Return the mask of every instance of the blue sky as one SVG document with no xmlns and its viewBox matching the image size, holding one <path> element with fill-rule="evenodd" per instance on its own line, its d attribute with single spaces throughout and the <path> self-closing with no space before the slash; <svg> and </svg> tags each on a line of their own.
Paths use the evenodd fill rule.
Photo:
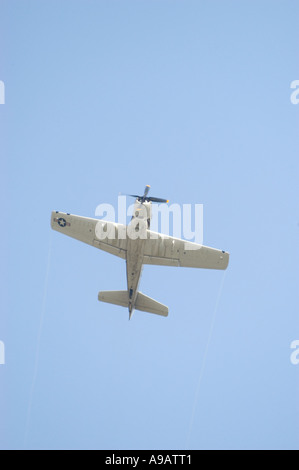
<svg viewBox="0 0 299 470">
<path fill-rule="evenodd" d="M 290 342 L 299 339 L 298 310 L 299 219 L 298 196 L 298 105 L 290 104 L 291 82 L 299 79 L 298 58 L 298 24 L 299 6 L 297 1 L 192 1 L 162 0 L 34 1 L 0 0 L 0 78 L 5 84 L 5 105 L 0 105 L 1 193 L 2 197 L 0 339 L 5 344 L 6 364 L 0 366 L 0 448 L 70 449 L 196 449 L 299 448 L 299 367 L 290 363 Z M 99 203 L 117 204 L 118 193 L 140 193 L 148 183 L 154 196 L 169 198 L 172 203 L 204 204 L 204 244 L 231 252 L 229 269 L 224 272 L 145 266 L 140 290 L 170 307 L 168 319 L 137 312 L 130 323 L 126 309 L 97 302 L 98 291 L 126 288 L 125 262 L 50 230 L 50 214 L 53 209 L 93 217 Z"/>
</svg>

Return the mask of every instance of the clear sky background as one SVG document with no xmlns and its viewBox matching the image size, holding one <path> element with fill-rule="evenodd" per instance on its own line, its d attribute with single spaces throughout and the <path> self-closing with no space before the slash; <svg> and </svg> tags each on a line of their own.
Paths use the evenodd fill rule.
<svg viewBox="0 0 299 470">
<path fill-rule="evenodd" d="M 299 105 L 292 105 L 290 83 L 299 78 L 298 1 L 98 0 L 80 1 L 0 0 L 0 78 L 5 84 L 5 105 L 0 105 L 1 197 L 1 263 L 0 340 L 5 343 L 6 364 L 0 366 L 0 448 L 66 449 L 194 449 L 299 448 L 299 366 L 291 365 L 291 341 L 299 339 L 298 306 L 299 171 L 298 146 Z M 96 206 L 103 202 L 117 205 L 118 193 L 139 193 L 150 183 L 152 196 L 169 198 L 172 203 L 204 204 L 204 244 L 231 252 L 229 269 L 224 272 L 145 266 L 140 290 L 170 307 L 168 319 L 136 311 L 129 323 L 127 309 L 97 302 L 98 290 L 126 289 L 125 261 L 50 230 L 50 214 L 53 209 L 94 218 Z"/>
</svg>

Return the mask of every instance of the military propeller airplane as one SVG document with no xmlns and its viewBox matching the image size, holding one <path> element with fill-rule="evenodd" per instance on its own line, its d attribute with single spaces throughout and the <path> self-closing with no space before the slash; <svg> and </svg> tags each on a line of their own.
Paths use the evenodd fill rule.
<svg viewBox="0 0 299 470">
<path fill-rule="evenodd" d="M 132 195 L 135 199 L 133 214 L 132 218 L 128 226 L 99 219 L 90 218 L 53 211 L 51 217 L 51 225 L 52 229 L 126 260 L 127 290 L 121 291 L 103 291 L 98 293 L 98 300 L 128 308 L 130 320 L 134 310 L 142 311 L 168 317 L 168 307 L 143 294 L 138 290 L 143 264 L 155 265 L 215 269 L 223 270 L 227 268 L 229 260 L 229 253 L 216 249 L 193 243 L 187 242 L 190 249 L 186 248 L 186 241 L 181 239 L 151 231 L 150 224 L 152 212 L 151 207 L 152 203 L 167 203 L 168 200 L 147 196 L 151 186 L 147 185 L 142 196 Z"/>
</svg>

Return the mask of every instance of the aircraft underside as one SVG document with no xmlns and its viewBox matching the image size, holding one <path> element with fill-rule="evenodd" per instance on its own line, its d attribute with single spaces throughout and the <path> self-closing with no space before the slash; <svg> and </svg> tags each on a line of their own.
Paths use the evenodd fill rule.
<svg viewBox="0 0 299 470">
<path fill-rule="evenodd" d="M 148 197 L 149 186 L 147 185 L 143 196 L 137 196 L 131 222 L 128 226 L 99 219 L 90 218 L 53 211 L 51 217 L 51 225 L 52 229 L 114 255 L 126 261 L 127 283 L 127 290 L 121 291 L 102 291 L 97 295 L 100 301 L 118 305 L 128 308 L 130 319 L 134 310 L 138 310 L 156 314 L 162 316 L 168 316 L 168 307 L 160 303 L 138 291 L 139 284 L 143 265 L 148 264 L 152 265 L 209 269 L 218 269 L 223 270 L 227 268 L 229 260 L 229 253 L 220 250 L 197 244 L 167 235 L 156 233 L 150 230 L 151 208 L 152 202 L 169 202 L 163 199 Z"/>
</svg>

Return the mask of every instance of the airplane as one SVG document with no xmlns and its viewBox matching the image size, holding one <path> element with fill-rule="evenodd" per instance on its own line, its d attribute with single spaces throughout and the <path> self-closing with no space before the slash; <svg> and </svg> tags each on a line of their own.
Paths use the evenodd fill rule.
<svg viewBox="0 0 299 470">
<path fill-rule="evenodd" d="M 128 226 L 104 220 L 84 217 L 55 211 L 51 215 L 51 225 L 52 229 L 126 260 L 127 290 L 119 291 L 100 291 L 97 300 L 129 308 L 129 320 L 135 310 L 143 311 L 166 317 L 169 311 L 168 307 L 145 295 L 139 291 L 139 286 L 143 265 L 150 265 L 186 267 L 225 270 L 229 262 L 229 253 L 224 251 L 193 243 L 181 239 L 151 231 L 150 224 L 152 212 L 151 207 L 152 203 L 168 203 L 169 201 L 165 199 L 147 196 L 151 186 L 147 185 L 142 196 L 138 195 L 132 195 L 135 199 L 134 208 L 132 218 Z"/>
</svg>

